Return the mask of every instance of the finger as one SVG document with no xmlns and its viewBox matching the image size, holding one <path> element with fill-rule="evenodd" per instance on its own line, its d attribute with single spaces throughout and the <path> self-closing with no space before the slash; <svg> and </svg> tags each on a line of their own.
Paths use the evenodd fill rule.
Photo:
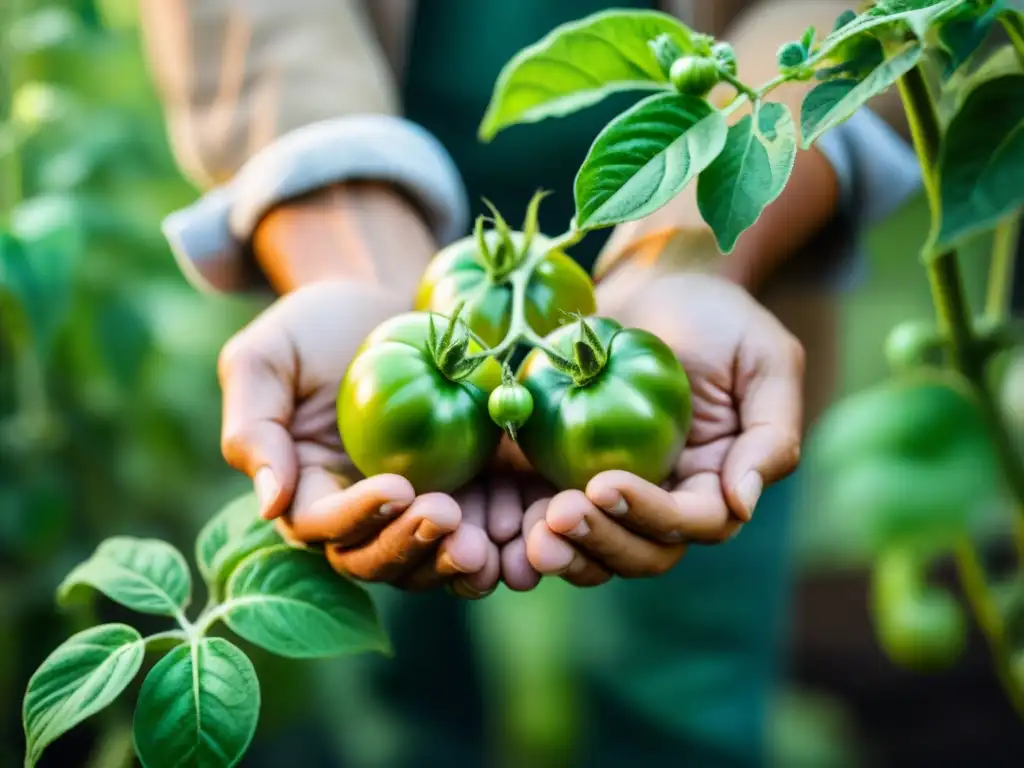
<svg viewBox="0 0 1024 768">
<path fill-rule="evenodd" d="M 541 575 L 533 568 L 528 559 L 525 539 L 520 535 L 503 547 L 500 552 L 501 568 L 501 578 L 509 588 L 515 591 L 528 591 L 536 587 L 541 579 Z"/>
<path fill-rule="evenodd" d="M 461 524 L 455 532 L 444 537 L 437 549 L 433 560 L 429 558 L 407 576 L 396 583 L 401 588 L 412 591 L 423 591 L 438 588 L 460 574 L 475 574 L 484 568 L 491 553 L 490 548 L 491 544 L 482 528 Z"/>
<path fill-rule="evenodd" d="M 681 508 L 668 490 L 652 484 L 633 474 L 617 469 L 598 474 L 587 484 L 585 495 L 593 504 L 624 527 L 644 537 L 667 543 L 680 543 L 684 541 L 687 527 L 686 508 Z"/>
<path fill-rule="evenodd" d="M 497 475 L 491 483 L 486 524 L 491 540 L 500 545 L 507 543 L 520 533 L 525 509 L 524 502 L 514 478 L 508 475 Z"/>
<path fill-rule="evenodd" d="M 524 474 L 533 472 L 531 465 L 516 442 L 510 439 L 507 435 L 503 435 L 500 441 L 492 463 L 495 467 L 501 470 L 511 471 Z"/>
<path fill-rule="evenodd" d="M 611 578 L 611 574 L 602 566 L 592 561 L 573 547 L 562 537 L 553 532 L 545 521 L 541 519 L 531 530 L 526 540 L 527 556 L 534 569 L 545 575 L 558 575 L 573 585 L 582 587 L 602 585 Z"/>
<path fill-rule="evenodd" d="M 804 361 L 802 346 L 786 332 L 781 330 L 768 342 L 755 343 L 759 352 L 746 375 L 740 375 L 749 382 L 738 394 L 741 431 L 727 455 L 722 470 L 722 487 L 730 507 L 743 521 L 749 521 L 765 487 L 784 478 L 796 469 L 800 456 L 803 415 L 802 405 Z"/>
<path fill-rule="evenodd" d="M 680 558 L 686 549 L 684 543 L 664 544 L 646 539 L 628 530 L 593 505 L 581 491 L 565 491 L 554 498 L 548 508 L 545 521 L 550 530 L 572 541 L 575 548 L 616 575 L 631 578 L 657 575 L 667 572 Z"/>
<path fill-rule="evenodd" d="M 455 498 L 462 511 L 462 524 L 473 526 L 482 531 L 486 531 L 486 523 L 488 496 L 483 486 L 479 483 L 473 483 L 458 493 Z"/>
<path fill-rule="evenodd" d="M 442 538 L 457 529 L 461 520 L 461 511 L 453 499 L 445 495 L 433 493 L 418 497 L 409 509 L 384 529 L 377 538 L 359 548 L 348 549 L 332 543 L 326 547 L 327 556 L 331 564 L 338 572 L 361 580 L 392 583 L 412 571 L 437 548 Z"/>
<path fill-rule="evenodd" d="M 495 542 L 487 541 L 487 554 L 482 568 L 473 573 L 456 577 L 452 583 L 452 591 L 457 595 L 466 599 L 479 599 L 490 595 L 496 588 L 499 581 L 501 570 L 500 552 Z"/>
<path fill-rule="evenodd" d="M 397 475 L 377 475 L 358 482 L 343 490 L 326 495 L 308 507 L 296 507 L 284 518 L 292 538 L 302 541 L 330 541 L 341 548 L 349 548 L 372 538 L 393 520 L 413 505 L 416 494 L 407 479 Z M 322 481 L 324 485 L 337 483 L 324 477 L 325 470 L 315 469 L 303 474 L 303 483 Z"/>
<path fill-rule="evenodd" d="M 268 332 L 257 336 L 251 328 L 234 337 L 223 349 L 218 362 L 218 375 L 223 395 L 221 449 L 227 462 L 253 479 L 262 517 L 271 520 L 281 515 L 289 506 L 298 478 L 298 468 L 294 443 L 288 429 L 293 413 L 294 371 L 293 356 L 286 340 Z"/>
<path fill-rule="evenodd" d="M 735 515 L 727 503 L 722 492 L 721 481 L 717 473 L 704 473 L 687 479 L 672 492 L 673 501 L 681 510 L 685 510 L 686 526 L 683 530 L 686 540 L 692 543 L 709 544 L 717 544 L 728 540 L 742 527 L 743 521 Z"/>
</svg>

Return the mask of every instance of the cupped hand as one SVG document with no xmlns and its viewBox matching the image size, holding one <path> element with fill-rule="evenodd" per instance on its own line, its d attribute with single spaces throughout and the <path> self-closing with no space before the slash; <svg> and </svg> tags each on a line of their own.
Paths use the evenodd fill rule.
<svg viewBox="0 0 1024 768">
<path fill-rule="evenodd" d="M 803 351 L 801 345 L 775 317 L 739 286 L 712 275 L 679 273 L 660 276 L 627 293 L 612 279 L 598 287 L 599 313 L 656 334 L 673 349 L 689 375 L 693 400 L 693 425 L 686 445 L 671 479 L 660 487 L 623 471 L 606 471 L 594 477 L 583 491 L 569 490 L 532 504 L 523 517 L 523 535 L 529 564 L 540 574 L 557 574 L 582 587 L 601 583 L 615 575 L 628 578 L 659 575 L 672 567 L 683 555 L 689 543 L 720 543 L 735 535 L 752 516 L 764 488 L 793 472 L 799 460 L 802 428 Z"/>
<path fill-rule="evenodd" d="M 219 376 L 223 393 L 222 451 L 229 464 L 252 477 L 264 518 L 276 520 L 284 538 L 300 543 L 322 545 L 336 571 L 361 580 L 387 582 L 406 589 L 426 589 L 448 584 L 459 595 L 476 598 L 493 590 L 499 576 L 499 553 L 486 532 L 484 492 L 470 487 L 456 497 L 435 493 L 416 496 L 410 482 L 396 474 L 363 478 L 347 458 L 337 432 L 336 402 L 340 383 L 362 340 L 381 322 L 409 308 L 392 293 L 363 284 L 324 281 L 302 288 L 279 300 L 226 344 L 219 360 Z"/>
</svg>

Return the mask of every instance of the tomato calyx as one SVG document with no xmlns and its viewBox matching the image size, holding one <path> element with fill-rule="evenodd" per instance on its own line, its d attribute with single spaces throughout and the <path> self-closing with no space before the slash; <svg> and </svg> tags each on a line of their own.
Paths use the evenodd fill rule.
<svg viewBox="0 0 1024 768">
<path fill-rule="evenodd" d="M 653 39 L 648 41 L 648 45 L 655 57 L 663 73 L 666 77 L 670 76 L 672 64 L 678 59 L 683 56 L 683 52 L 675 41 L 666 32 Z"/>
<path fill-rule="evenodd" d="M 573 344 L 573 355 L 571 360 L 548 351 L 548 356 L 555 368 L 571 377 L 575 386 L 580 387 L 586 386 L 603 371 L 608 361 L 608 355 L 599 338 L 590 325 L 582 316 L 576 315 L 579 329 L 579 337 Z"/>
<path fill-rule="evenodd" d="M 438 339 L 434 318 L 435 314 L 431 313 L 429 323 L 428 350 L 437 368 L 445 377 L 454 382 L 471 375 L 487 357 L 468 356 L 469 344 L 469 335 L 465 325 L 459 323 L 459 317 L 464 307 L 464 302 L 459 304 L 448 320 L 444 334 Z"/>
<path fill-rule="evenodd" d="M 493 283 L 498 284 L 505 282 L 511 274 L 522 266 L 539 230 L 538 216 L 540 203 L 550 192 L 540 190 L 534 194 L 528 206 L 521 231 L 521 243 L 517 246 L 511 227 L 493 204 L 486 197 L 483 201 L 493 215 L 478 217 L 475 223 L 474 235 L 479 253 Z M 496 244 L 490 244 L 484 227 L 489 221 L 493 226 L 493 231 L 497 236 Z"/>
</svg>

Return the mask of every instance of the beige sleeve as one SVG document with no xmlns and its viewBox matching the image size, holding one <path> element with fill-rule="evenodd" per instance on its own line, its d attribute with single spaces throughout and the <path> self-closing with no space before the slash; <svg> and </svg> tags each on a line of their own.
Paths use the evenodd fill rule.
<svg viewBox="0 0 1024 768">
<path fill-rule="evenodd" d="M 355 114 L 398 114 L 397 89 L 361 0 L 140 0 L 144 47 L 164 107 L 172 146 L 182 169 L 205 189 L 228 181 L 249 158 L 283 134 L 318 121 Z"/>
</svg>

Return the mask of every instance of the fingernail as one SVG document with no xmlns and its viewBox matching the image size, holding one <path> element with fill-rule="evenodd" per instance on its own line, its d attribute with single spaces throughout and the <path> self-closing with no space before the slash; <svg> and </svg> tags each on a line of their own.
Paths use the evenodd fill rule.
<svg viewBox="0 0 1024 768">
<path fill-rule="evenodd" d="M 736 537 L 741 531 L 744 525 L 737 525 L 733 531 L 727 537 L 726 541 L 730 541 L 736 538 Z"/>
<path fill-rule="evenodd" d="M 441 528 L 431 521 L 427 520 L 423 520 L 419 525 L 414 535 L 416 540 L 422 543 L 431 543 L 437 540 L 446 534 L 446 531 Z"/>
<path fill-rule="evenodd" d="M 438 559 L 438 570 L 450 571 L 452 570 L 465 573 L 468 572 L 455 561 L 448 552 L 443 552 Z"/>
<path fill-rule="evenodd" d="M 564 534 L 572 539 L 580 539 L 586 536 L 590 533 L 590 529 L 585 519 L 581 519 L 580 522 Z"/>
<path fill-rule="evenodd" d="M 670 543 L 681 543 L 684 539 L 683 533 L 679 531 L 668 531 L 661 537 L 663 542 Z"/>
<path fill-rule="evenodd" d="M 576 575 L 583 571 L 587 566 L 587 562 L 582 557 L 576 556 L 570 563 L 565 572 L 568 574 Z"/>
<path fill-rule="evenodd" d="M 395 516 L 408 508 L 408 504 L 401 502 L 387 502 L 381 505 L 377 513 L 379 517 L 388 518 Z"/>
<path fill-rule="evenodd" d="M 628 504 L 624 498 L 620 495 L 614 503 L 606 505 L 602 507 L 608 514 L 615 516 L 624 516 L 629 510 Z"/>
<path fill-rule="evenodd" d="M 744 522 L 749 522 L 763 490 L 763 480 L 760 474 L 756 471 L 751 471 L 743 477 L 736 489 L 736 493 L 745 513 L 745 518 Z"/>
<path fill-rule="evenodd" d="M 483 591 L 478 591 L 462 581 L 454 581 L 449 586 L 449 591 L 459 597 L 466 599 L 474 600 L 481 599 L 488 596 L 494 592 L 495 588 Z"/>
<path fill-rule="evenodd" d="M 254 480 L 255 491 L 260 505 L 260 511 L 261 517 L 268 520 L 268 513 L 280 490 L 280 486 L 272 470 L 268 467 L 263 467 L 257 471 Z"/>
</svg>

